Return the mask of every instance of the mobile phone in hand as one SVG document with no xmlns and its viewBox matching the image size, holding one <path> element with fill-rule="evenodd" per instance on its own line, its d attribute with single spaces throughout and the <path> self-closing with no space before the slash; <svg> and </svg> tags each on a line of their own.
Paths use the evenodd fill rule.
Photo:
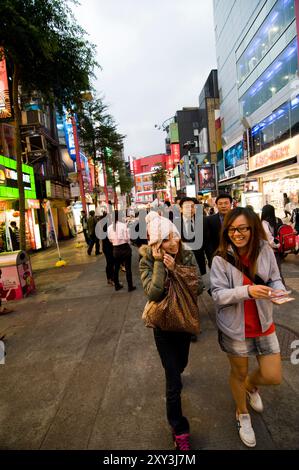
<svg viewBox="0 0 299 470">
<path fill-rule="evenodd" d="M 286 290 L 288 291 L 279 291 L 278 293 L 272 292 L 270 297 L 271 299 L 275 299 L 287 297 L 288 297 L 290 293 L 291 294 L 292 291 L 290 290 Z"/>
<path fill-rule="evenodd" d="M 281 298 L 272 299 L 272 303 L 279 305 L 295 300 L 295 298 L 289 297 L 279 297 Z"/>
</svg>

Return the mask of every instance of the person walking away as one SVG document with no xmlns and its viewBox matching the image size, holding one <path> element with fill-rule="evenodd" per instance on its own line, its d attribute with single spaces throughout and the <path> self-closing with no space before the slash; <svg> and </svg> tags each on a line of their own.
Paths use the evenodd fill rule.
<svg viewBox="0 0 299 470">
<path fill-rule="evenodd" d="M 19 230 L 15 221 L 11 221 L 9 229 L 12 246 L 12 250 L 15 251 L 19 250 L 20 248 L 20 239 Z"/>
<path fill-rule="evenodd" d="M 292 211 L 291 219 L 290 221 L 293 225 L 294 230 L 297 232 L 297 238 L 296 249 L 294 253 L 297 255 L 299 251 L 299 212 L 299 208 L 297 203 L 297 207 L 295 207 Z"/>
<path fill-rule="evenodd" d="M 247 208 L 239 207 L 229 212 L 225 218 L 219 247 L 213 259 L 210 276 L 212 296 L 216 306 L 216 318 L 218 329 L 218 336 L 220 347 L 227 355 L 231 367 L 229 383 L 236 406 L 236 418 L 239 435 L 243 443 L 249 447 L 254 447 L 256 443 L 256 437 L 253 429 L 246 399 L 254 410 L 258 412 L 263 412 L 263 405 L 258 386 L 280 384 L 281 380 L 281 362 L 280 349 L 273 321 L 273 304 L 279 295 L 285 295 L 285 288 L 282 282 L 273 251 L 270 247 L 260 219 L 254 212 Z M 248 375 L 248 358 L 256 355 L 258 367 Z"/>
<path fill-rule="evenodd" d="M 95 211 L 91 210 L 93 211 L 90 211 L 89 216 L 87 221 L 87 225 L 89 241 L 89 246 L 87 251 L 88 255 L 91 255 L 93 248 L 94 244 L 95 246 L 95 254 L 96 256 L 100 255 L 100 242 L 95 233 L 95 229 L 97 222 L 97 220 L 95 216 Z"/>
<path fill-rule="evenodd" d="M 218 211 L 216 215 L 209 216 L 204 219 L 203 236 L 203 245 L 208 261 L 208 266 L 211 267 L 212 260 L 213 256 L 219 245 L 220 235 L 225 215 L 231 210 L 232 198 L 229 194 L 223 193 L 218 195 L 216 199 L 216 206 Z"/>
<path fill-rule="evenodd" d="M 142 256 L 139 265 L 143 287 L 149 301 L 160 302 L 166 295 L 168 287 L 168 274 L 176 270 L 177 266 L 196 266 L 196 260 L 191 250 L 184 250 L 180 235 L 174 224 L 166 218 L 160 216 L 151 219 L 148 225 L 149 235 L 149 245 L 141 247 L 139 251 Z M 167 419 L 172 431 L 176 449 L 186 451 L 190 449 L 190 426 L 187 418 L 183 415 L 181 401 L 182 382 L 180 377 L 188 363 L 191 334 L 186 332 L 166 331 L 155 327 L 153 330 L 155 343 L 165 372 L 166 386 L 166 409 Z M 202 281 L 198 272 L 198 293 L 202 293 Z"/>
<path fill-rule="evenodd" d="M 133 285 L 131 265 L 132 253 L 130 244 L 130 240 L 129 231 L 125 223 L 119 220 L 120 216 L 119 211 L 115 209 L 113 222 L 108 228 L 108 237 L 113 246 L 114 268 L 114 282 L 115 290 L 117 291 L 123 288 L 123 286 L 119 281 L 119 272 L 122 262 L 125 266 L 125 270 L 128 288 L 128 292 L 134 291 L 137 288 Z"/>
<path fill-rule="evenodd" d="M 288 196 L 287 197 L 287 193 L 283 193 L 283 205 L 286 219 L 289 216 L 291 216 L 291 212 L 289 211 L 288 206 L 290 202 L 290 200 Z"/>
<path fill-rule="evenodd" d="M 108 237 L 108 227 L 111 223 L 110 216 L 104 211 L 100 218 L 100 219 L 97 223 L 95 231 L 97 238 L 102 241 L 102 247 L 103 251 L 106 261 L 106 276 L 108 285 L 114 285 L 114 263 L 113 250 L 113 246 Z"/>
<path fill-rule="evenodd" d="M 87 245 L 89 246 L 89 245 L 88 226 L 86 213 L 84 210 L 81 211 L 80 222 L 81 223 L 85 240 Z"/>
<path fill-rule="evenodd" d="M 291 219 L 290 221 L 293 225 L 294 230 L 299 234 L 299 208 L 298 206 L 294 208 L 292 212 Z"/>
<path fill-rule="evenodd" d="M 282 258 L 279 250 L 280 244 L 277 238 L 276 239 L 279 226 L 283 224 L 282 220 L 275 215 L 275 210 L 274 206 L 268 204 L 263 206 L 261 216 L 261 221 L 269 243 L 274 252 L 276 260 L 283 283 L 284 283 L 281 267 L 282 262 Z"/>
</svg>

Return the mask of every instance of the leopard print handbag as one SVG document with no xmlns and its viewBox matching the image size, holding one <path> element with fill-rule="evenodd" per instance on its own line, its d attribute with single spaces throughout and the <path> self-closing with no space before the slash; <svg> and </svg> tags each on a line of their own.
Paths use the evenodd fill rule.
<svg viewBox="0 0 299 470">
<path fill-rule="evenodd" d="M 190 266 L 185 266 L 177 265 L 175 271 L 168 273 L 169 277 L 169 287 L 166 296 L 159 302 L 148 301 L 144 309 L 142 317 L 147 327 L 158 328 L 167 331 L 177 331 L 188 332 L 192 334 L 198 334 L 200 329 L 199 312 L 197 302 L 198 281 L 198 276 L 196 267 Z"/>
</svg>

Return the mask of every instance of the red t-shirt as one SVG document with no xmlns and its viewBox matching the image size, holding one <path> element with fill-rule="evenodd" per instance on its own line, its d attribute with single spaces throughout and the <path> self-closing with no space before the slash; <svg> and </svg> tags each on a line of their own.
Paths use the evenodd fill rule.
<svg viewBox="0 0 299 470">
<path fill-rule="evenodd" d="M 262 332 L 261 325 L 256 304 L 254 299 L 244 300 L 245 329 L 245 337 L 249 338 L 261 336 L 265 336 L 269 335 L 275 331 L 275 326 L 273 322 L 266 332 Z M 253 282 L 243 273 L 243 285 L 253 285 Z M 249 267 L 249 260 L 245 257 L 241 257 L 241 260 L 244 266 Z"/>
</svg>

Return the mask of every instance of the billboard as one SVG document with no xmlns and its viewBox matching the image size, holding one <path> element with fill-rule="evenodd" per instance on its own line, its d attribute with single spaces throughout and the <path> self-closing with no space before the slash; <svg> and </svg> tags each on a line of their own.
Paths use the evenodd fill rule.
<svg viewBox="0 0 299 470">
<path fill-rule="evenodd" d="M 199 190 L 207 190 L 212 191 L 216 190 L 216 179 L 215 164 L 209 164 L 207 165 L 198 165 L 198 178 Z"/>
<path fill-rule="evenodd" d="M 243 141 L 241 141 L 234 145 L 224 152 L 225 170 L 226 171 L 230 170 L 244 163 L 244 156 Z"/>
<path fill-rule="evenodd" d="M 8 80 L 7 76 L 6 61 L 3 52 L 3 48 L 0 48 L 0 119 L 4 119 L 11 118 L 12 116 L 10 99 L 9 94 Z"/>
</svg>

